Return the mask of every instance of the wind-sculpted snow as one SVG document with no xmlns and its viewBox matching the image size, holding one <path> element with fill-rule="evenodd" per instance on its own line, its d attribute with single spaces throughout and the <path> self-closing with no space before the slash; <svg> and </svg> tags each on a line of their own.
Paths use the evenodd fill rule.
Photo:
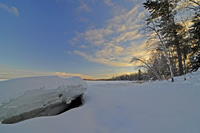
<svg viewBox="0 0 200 133">
<path fill-rule="evenodd" d="M 63 106 L 62 103 L 66 104 L 66 105 L 70 104 L 72 100 L 81 95 L 85 92 L 87 86 L 86 82 L 79 78 L 80 77 L 75 77 L 67 79 L 51 76 L 53 77 L 40 77 L 26 78 L 16 79 L 0 82 L 0 94 L 1 94 L 0 98 L 1 102 L 0 111 L 0 121 L 2 122 L 3 120 L 10 119 L 13 117 L 17 117 L 12 119 L 18 119 L 23 120 L 23 118 L 19 118 L 18 114 L 19 115 L 21 115 L 25 113 L 26 117 L 31 118 L 32 116 L 39 115 L 43 116 L 46 115 L 54 115 L 58 112 L 60 112 L 67 106 Z M 50 112 L 49 108 L 52 108 L 52 106 L 56 106 L 58 108 Z M 31 115 L 30 111 L 35 111 Z"/>
</svg>

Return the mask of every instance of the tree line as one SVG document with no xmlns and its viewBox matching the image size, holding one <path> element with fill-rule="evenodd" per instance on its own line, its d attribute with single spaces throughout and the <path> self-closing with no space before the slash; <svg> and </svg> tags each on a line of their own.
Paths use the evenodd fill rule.
<svg viewBox="0 0 200 133">
<path fill-rule="evenodd" d="M 117 80 L 129 80 L 130 81 L 137 80 L 135 81 L 139 80 L 146 81 L 151 79 L 149 78 L 151 78 L 147 72 L 142 72 L 139 68 L 138 73 L 134 72 L 136 73 L 125 74 L 118 76 L 114 76 L 111 78 L 106 80 L 112 80 L 110 81 Z"/>
<path fill-rule="evenodd" d="M 144 32 L 147 36 L 147 47 L 151 48 L 151 55 L 149 59 L 145 61 L 134 56 L 131 62 L 136 61 L 140 61 L 144 63 L 148 70 L 149 75 L 155 78 L 160 80 L 165 79 L 169 77 L 174 81 L 173 76 L 180 76 L 190 72 L 198 70 L 200 66 L 200 0 L 146 0 L 143 4 L 144 8 L 148 11 L 145 21 L 144 28 Z"/>
</svg>

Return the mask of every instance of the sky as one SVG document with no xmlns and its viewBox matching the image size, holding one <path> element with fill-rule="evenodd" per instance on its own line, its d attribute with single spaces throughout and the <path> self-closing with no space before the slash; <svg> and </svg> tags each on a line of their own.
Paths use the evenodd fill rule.
<svg viewBox="0 0 200 133">
<path fill-rule="evenodd" d="M 147 56 L 145 45 L 145 38 L 140 31 L 145 16 L 145 12 L 142 6 L 143 1 L 139 0 L 41 0 L 0 0 L 0 80 L 23 77 L 34 76 L 39 76 L 56 75 L 64 77 L 75 76 L 79 76 L 83 78 L 108 78 L 126 73 L 133 73 L 138 69 L 135 65 L 129 63 L 133 56 L 142 57 Z"/>
</svg>

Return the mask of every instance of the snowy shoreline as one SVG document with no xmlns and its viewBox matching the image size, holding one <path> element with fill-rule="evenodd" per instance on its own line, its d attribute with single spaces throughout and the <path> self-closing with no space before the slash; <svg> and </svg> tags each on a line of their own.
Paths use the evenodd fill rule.
<svg viewBox="0 0 200 133">
<path fill-rule="evenodd" d="M 160 82 L 158 81 L 141 84 L 137 84 L 129 82 L 116 82 L 118 81 L 111 82 L 87 81 L 88 87 L 83 97 L 85 101 L 83 106 L 64 113 L 57 116 L 43 117 L 27 120 L 16 124 L 8 125 L 4 125 L 0 124 L 0 132 L 5 133 L 23 133 L 27 132 L 32 133 L 41 132 L 45 133 L 66 132 L 72 133 L 76 132 L 93 133 L 159 133 L 199 133 L 200 131 L 200 80 L 200 72 L 197 72 L 188 77 L 186 81 L 184 81 L 184 77 L 176 77 L 176 82 L 172 83 L 169 81 L 164 81 Z"/>
</svg>

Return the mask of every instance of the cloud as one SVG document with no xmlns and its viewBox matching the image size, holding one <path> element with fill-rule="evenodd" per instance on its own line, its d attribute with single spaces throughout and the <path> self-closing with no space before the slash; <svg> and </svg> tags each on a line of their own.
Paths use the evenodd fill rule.
<svg viewBox="0 0 200 133">
<path fill-rule="evenodd" d="M 91 12 L 91 10 L 87 4 L 85 3 L 83 4 L 77 8 L 76 9 L 77 14 L 78 13 L 87 12 Z"/>
<path fill-rule="evenodd" d="M 114 56 L 112 59 L 112 57 L 113 55 L 108 53 L 107 51 L 102 51 L 104 50 L 100 51 L 97 51 L 99 52 L 95 55 L 88 54 L 77 50 L 75 50 L 74 53 L 81 56 L 90 61 L 93 62 L 104 64 L 108 65 L 109 66 L 113 66 L 122 67 L 127 66 L 125 67 L 130 66 L 132 65 L 127 62 L 124 62 L 115 60 Z M 107 57 L 109 58 L 106 58 Z"/>
<path fill-rule="evenodd" d="M 47 72 L 33 71 L 23 70 L 10 68 L 0 67 L 0 79 L 8 79 L 17 78 L 26 77 L 41 76 L 47 76 L 54 75 L 54 72 Z"/>
<path fill-rule="evenodd" d="M 84 34 L 83 33 L 75 32 L 76 36 L 72 38 L 73 39 L 68 42 L 72 45 L 74 45 L 80 41 L 80 39 L 84 37 Z"/>
<path fill-rule="evenodd" d="M 15 78 L 29 77 L 42 76 L 57 76 L 65 78 L 73 77 L 74 76 L 78 76 L 82 78 L 83 79 L 92 79 L 107 78 L 111 78 L 113 76 L 121 75 L 126 73 L 129 74 L 132 69 L 133 71 L 133 67 L 127 68 L 115 68 L 103 70 L 96 70 L 99 71 L 95 74 L 91 75 L 86 75 L 78 73 L 74 73 L 60 72 L 47 72 L 35 71 L 23 70 L 10 68 L 10 66 L 0 64 L 0 81 L 2 81 Z"/>
<path fill-rule="evenodd" d="M 95 77 L 81 74 L 71 73 L 59 72 L 55 72 L 55 76 L 56 75 L 60 77 L 68 78 L 71 77 L 76 76 L 80 77 L 84 79 L 92 79 Z"/>
<path fill-rule="evenodd" d="M 79 0 L 79 2 L 80 6 L 75 9 L 75 12 L 77 16 L 76 18 L 78 19 L 75 19 L 81 22 L 88 23 L 91 21 L 89 19 L 83 16 L 84 13 L 88 13 L 92 12 L 92 9 L 88 6 L 87 2 L 92 2 L 94 1 L 92 0 L 89 1 L 85 2 L 87 1 L 81 0 Z M 75 2 L 74 0 L 73 2 Z"/>
<path fill-rule="evenodd" d="M 112 11 L 115 16 L 121 14 L 125 13 L 127 10 L 121 6 L 118 5 L 110 0 L 104 0 L 104 3 L 108 6 L 112 8 Z"/>
<path fill-rule="evenodd" d="M 57 72 L 48 72 L 36 71 L 24 70 L 9 68 L 9 65 L 7 69 L 5 66 L 0 66 L 0 81 L 6 80 L 9 79 L 17 78 L 28 77 L 43 76 L 57 76 L 66 78 L 74 76 L 78 76 L 82 78 L 94 78 L 91 76 L 89 76 L 81 74 L 73 73 Z"/>
<path fill-rule="evenodd" d="M 8 7 L 8 6 L 0 3 L 0 8 L 18 17 L 19 16 L 19 12 L 17 8 L 13 6 L 12 7 Z"/>
<path fill-rule="evenodd" d="M 136 30 L 134 31 L 126 32 L 121 34 L 117 39 L 116 37 L 116 42 L 125 42 L 134 40 L 142 37 L 138 32 L 138 30 Z"/>
<path fill-rule="evenodd" d="M 0 79 L 0 81 L 4 81 L 9 79 Z"/>
<path fill-rule="evenodd" d="M 90 44 L 98 46 L 104 44 L 106 41 L 104 37 L 109 35 L 113 33 L 113 31 L 108 28 L 103 28 L 101 29 L 95 29 L 89 30 L 84 33 L 85 40 L 89 42 Z"/>
<path fill-rule="evenodd" d="M 69 77 L 78 76 L 82 78 L 83 79 L 98 79 L 102 78 L 103 79 L 108 78 L 112 78 L 114 76 L 118 76 L 126 74 L 130 74 L 130 71 L 133 70 L 133 67 L 126 69 L 117 69 L 101 70 L 97 73 L 99 74 L 94 74 L 91 76 L 80 74 L 69 73 L 61 72 L 56 72 L 56 75 L 60 77 L 68 78 Z"/>
<path fill-rule="evenodd" d="M 87 46 L 85 45 L 81 45 L 80 48 L 87 48 Z"/>
<path fill-rule="evenodd" d="M 142 25 L 142 21 L 145 15 L 145 11 L 139 11 L 141 10 L 139 5 L 136 5 L 136 6 L 122 14 L 115 16 L 111 19 L 106 21 L 107 24 L 104 27 L 100 28 L 91 28 L 82 33 L 78 33 L 76 37 L 72 39 L 74 44 L 80 43 L 83 44 L 87 46 L 87 49 L 79 47 L 79 49 L 74 50 L 74 54 L 81 56 L 91 62 L 99 63 L 104 64 L 109 66 L 128 67 L 129 67 L 137 64 L 129 64 L 130 60 L 131 60 L 132 56 L 137 56 L 141 57 L 142 56 L 147 55 L 145 49 L 145 41 L 144 36 L 140 34 L 138 30 Z M 105 0 L 110 7 L 114 3 L 109 0 Z"/>
</svg>

